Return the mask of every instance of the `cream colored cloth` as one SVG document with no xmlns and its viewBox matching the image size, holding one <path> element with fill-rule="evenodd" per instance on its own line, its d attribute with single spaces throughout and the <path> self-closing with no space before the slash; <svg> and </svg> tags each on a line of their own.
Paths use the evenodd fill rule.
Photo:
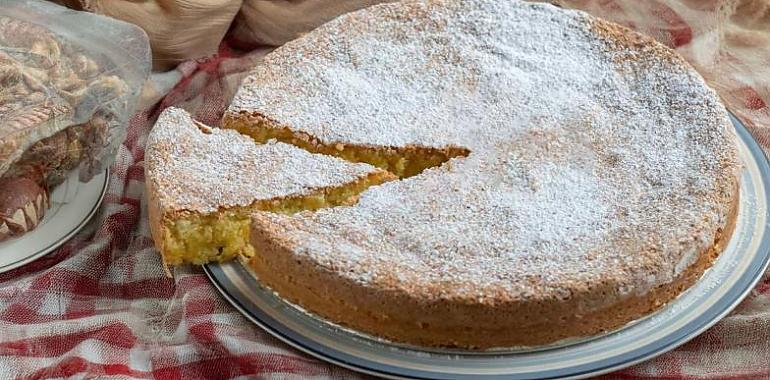
<svg viewBox="0 0 770 380">
<path fill-rule="evenodd" d="M 205 57 L 216 54 L 221 41 L 231 26 L 233 39 L 240 47 L 253 48 L 261 46 L 279 46 L 342 14 L 389 0 L 52 0 L 74 9 L 91 11 L 136 24 L 147 32 L 153 51 L 153 68 L 157 70 L 169 69 L 186 60 Z"/>
<path fill-rule="evenodd" d="M 186 60 L 214 55 L 242 4 L 242 0 L 67 0 L 54 0 L 73 9 L 85 10 L 109 16 L 138 25 L 148 34 L 153 54 L 153 69 L 158 70 L 169 69 Z"/>
<path fill-rule="evenodd" d="M 98 0 L 98 12 L 141 26 L 148 34 L 153 52 L 153 68 L 170 68 L 184 60 L 203 57 L 216 53 L 222 39 L 229 28 L 235 15 L 241 7 L 241 0 L 163 0 L 141 1 L 111 0 Z"/>
<path fill-rule="evenodd" d="M 301 1 L 283 0 L 244 0 L 243 6 L 236 19 L 233 29 L 233 37 L 240 43 L 255 46 L 279 46 L 299 36 L 344 13 L 363 8 L 379 3 L 388 2 L 387 0 L 305 0 Z"/>
</svg>

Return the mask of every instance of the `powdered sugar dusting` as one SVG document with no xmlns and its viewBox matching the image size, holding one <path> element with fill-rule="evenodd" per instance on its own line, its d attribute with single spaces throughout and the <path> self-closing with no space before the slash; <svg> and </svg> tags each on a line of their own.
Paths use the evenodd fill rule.
<svg viewBox="0 0 770 380">
<path fill-rule="evenodd" d="M 164 211 L 187 211 L 207 213 L 234 206 L 247 206 L 258 200 L 264 200 L 295 195 L 304 195 L 323 188 L 347 184 L 378 170 L 370 165 L 350 163 L 333 157 L 309 153 L 291 145 L 275 142 L 258 145 L 253 140 L 234 131 L 207 127 L 196 122 L 183 109 L 169 108 L 161 114 L 148 139 L 146 155 L 148 181 L 153 181 L 153 187 Z"/>
<path fill-rule="evenodd" d="M 409 1 L 372 7 L 340 18 L 274 52 L 243 84 L 229 112 L 258 113 L 325 141 L 402 147 L 411 144 L 439 147 L 449 144 L 469 148 L 471 154 L 407 179 L 368 189 L 354 207 L 340 207 L 290 216 L 262 214 L 255 217 L 255 226 L 280 234 L 296 254 L 311 258 L 319 265 L 365 284 L 402 288 L 427 297 L 512 298 L 563 298 L 607 284 L 619 294 L 642 291 L 671 280 L 692 261 L 691 252 L 707 249 L 725 223 L 734 196 L 738 162 L 734 135 L 724 108 L 699 75 L 672 53 L 654 42 L 629 43 L 624 35 L 607 34 L 602 23 L 580 12 L 515 1 L 461 0 L 457 1 Z M 613 302 L 608 296 L 596 302 Z"/>
</svg>

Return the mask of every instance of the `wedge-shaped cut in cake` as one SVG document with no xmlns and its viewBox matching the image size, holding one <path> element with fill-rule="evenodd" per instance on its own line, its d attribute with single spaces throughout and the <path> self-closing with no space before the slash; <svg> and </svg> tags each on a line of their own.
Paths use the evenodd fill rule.
<svg viewBox="0 0 770 380">
<path fill-rule="evenodd" d="M 273 141 L 259 144 L 235 131 L 209 127 L 194 121 L 184 110 L 169 108 L 162 113 L 148 139 L 146 151 L 146 181 L 152 234 L 167 266 L 188 263 L 198 264 L 229 259 L 237 255 L 251 256 L 254 250 L 248 242 L 249 214 L 256 210 L 286 213 L 354 203 L 358 194 L 369 186 L 396 178 L 389 173 L 365 164 L 351 163 L 332 157 L 310 153 L 290 145 Z"/>
<path fill-rule="evenodd" d="M 606 332 L 658 309 L 696 281 L 729 242 L 738 204 L 740 164 L 734 130 L 719 97 L 680 56 L 652 39 L 583 13 L 522 1 L 476 0 L 404 0 L 349 13 L 275 50 L 245 79 L 226 114 L 224 125 L 263 140 L 274 138 L 311 150 L 383 167 L 404 178 L 367 189 L 355 205 L 287 215 L 259 211 L 253 215 L 252 241 L 257 251 L 248 263 L 261 281 L 285 298 L 336 323 L 385 338 L 420 345 L 480 348 L 539 345 Z"/>
<path fill-rule="evenodd" d="M 238 112 L 227 112 L 224 121 L 225 126 L 250 136 L 256 141 L 265 142 L 273 139 L 297 146 L 311 152 L 335 156 L 353 162 L 367 163 L 388 171 L 402 178 L 416 175 L 428 168 L 439 166 L 451 158 L 468 156 L 469 152 L 466 148 L 455 146 L 445 146 L 433 147 L 413 144 L 402 146 L 380 146 L 350 142 L 323 140 L 309 133 L 299 130 L 294 130 L 266 117 L 258 113 Z"/>
</svg>

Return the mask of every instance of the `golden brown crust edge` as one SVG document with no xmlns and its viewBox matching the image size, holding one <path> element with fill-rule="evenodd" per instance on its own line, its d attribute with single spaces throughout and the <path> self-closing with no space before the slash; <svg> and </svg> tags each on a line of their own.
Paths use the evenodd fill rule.
<svg viewBox="0 0 770 380">
<path fill-rule="evenodd" d="M 151 235 L 155 243 L 157 249 L 161 257 L 162 265 L 165 273 L 168 277 L 172 277 L 171 273 L 164 254 L 165 250 L 164 243 L 165 245 L 163 217 L 162 209 L 158 198 L 156 189 L 154 189 L 152 177 L 146 172 L 145 191 L 147 202 L 147 208 L 149 224 Z"/>
<path fill-rule="evenodd" d="M 655 287 L 645 295 L 628 298 L 609 307 L 577 315 L 580 303 L 587 300 L 575 296 L 565 301 L 517 302 L 494 305 L 471 304 L 449 300 L 430 302 L 414 298 L 403 292 L 360 286 L 350 280 L 318 267 L 302 258 L 294 255 L 278 235 L 261 225 L 258 215 L 253 219 L 251 239 L 257 253 L 248 263 L 261 282 L 274 290 L 284 298 L 336 323 L 367 333 L 400 342 L 426 346 L 457 347 L 482 349 L 497 347 L 536 346 L 571 338 L 591 336 L 614 329 L 657 310 L 695 283 L 712 264 L 727 245 L 734 230 L 738 209 L 738 192 L 736 186 L 726 227 L 715 236 L 714 244 L 672 282 Z M 594 293 L 607 294 L 608 289 L 595 289 Z"/>
</svg>

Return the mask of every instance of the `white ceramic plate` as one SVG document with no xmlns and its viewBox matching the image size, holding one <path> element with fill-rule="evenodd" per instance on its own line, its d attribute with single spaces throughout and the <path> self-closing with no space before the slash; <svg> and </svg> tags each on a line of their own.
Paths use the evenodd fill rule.
<svg viewBox="0 0 770 380">
<path fill-rule="evenodd" d="M 53 251 L 64 243 L 80 230 L 96 212 L 103 198 L 107 188 L 110 173 L 106 171 L 96 176 L 89 182 L 83 183 L 78 180 L 78 173 L 75 169 L 64 182 L 55 188 L 51 194 L 51 208 L 46 213 L 40 225 L 35 229 L 19 237 L 0 242 L 0 273 L 17 268 L 41 257 Z"/>
<path fill-rule="evenodd" d="M 271 291 L 261 286 L 252 273 L 238 262 L 205 266 L 205 271 L 224 297 L 249 319 L 273 335 L 296 348 L 318 358 L 361 372 L 394 378 L 451 379 L 487 379 L 491 378 L 530 379 L 583 378 L 613 371 L 648 359 L 681 345 L 709 328 L 734 308 L 756 284 L 766 269 L 770 255 L 770 230 L 768 214 L 770 183 L 770 166 L 762 151 L 746 129 L 737 119 L 733 119 L 740 142 L 740 154 L 744 164 L 742 176 L 739 213 L 735 231 L 726 249 L 714 264 L 694 286 L 657 312 L 611 333 L 589 339 L 529 350 L 499 350 L 486 352 L 409 347 L 370 337 L 337 326 L 305 312 L 283 300 Z"/>
</svg>

